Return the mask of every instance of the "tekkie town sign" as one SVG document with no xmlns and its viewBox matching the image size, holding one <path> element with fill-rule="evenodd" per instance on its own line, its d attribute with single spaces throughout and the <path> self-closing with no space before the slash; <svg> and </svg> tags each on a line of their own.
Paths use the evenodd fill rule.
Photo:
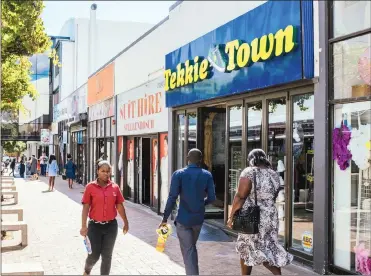
<svg viewBox="0 0 371 276">
<path fill-rule="evenodd" d="M 267 61 L 267 60 L 284 55 L 293 51 L 298 43 L 295 42 L 296 34 L 296 29 L 293 25 L 289 25 L 284 29 L 278 30 L 275 34 L 271 33 L 255 39 L 249 43 L 239 40 L 235 40 L 222 44 L 217 45 L 209 50 L 208 59 L 197 56 L 192 60 L 188 60 L 183 63 L 177 64 L 175 72 L 168 68 L 165 72 L 165 91 L 169 91 L 178 88 L 210 78 L 213 67 L 220 72 L 226 73 L 249 66 L 254 63 Z"/>
</svg>

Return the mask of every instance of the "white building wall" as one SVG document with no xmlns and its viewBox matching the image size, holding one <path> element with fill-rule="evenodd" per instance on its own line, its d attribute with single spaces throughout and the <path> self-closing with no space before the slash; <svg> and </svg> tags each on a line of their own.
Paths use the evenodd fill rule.
<svg viewBox="0 0 371 276">
<path fill-rule="evenodd" d="M 60 78 L 59 89 L 60 97 L 60 101 L 61 101 L 67 97 L 75 90 L 74 87 L 74 73 L 73 75 L 74 69 L 74 65 L 75 47 L 74 42 L 70 41 L 62 41 L 61 44 L 61 57 Z"/>
<path fill-rule="evenodd" d="M 153 78 L 152 75 L 165 66 L 165 56 L 169 53 L 215 29 L 263 4 L 268 1 L 216 1 L 212 3 L 212 13 L 194 11 L 208 11 L 211 7 L 209 1 L 183 1 L 169 13 L 169 19 L 167 20 L 151 33 L 121 55 L 115 61 L 115 93 L 117 94 L 133 88 Z M 315 41 L 318 41 L 318 23 L 315 22 Z M 314 10 L 314 20 L 318 20 L 318 10 Z M 315 49 L 315 61 L 318 54 L 318 45 Z"/>
<path fill-rule="evenodd" d="M 267 1 L 217 1 L 212 4 L 213 13 L 195 12 L 196 10 L 205 11 L 210 10 L 210 2 L 206 1 L 183 1 L 169 13 L 169 19 L 166 21 L 155 30 L 115 60 L 115 94 L 126 91 L 143 83 L 151 79 L 153 74 L 165 66 L 165 56 L 169 53 L 226 23 L 241 15 L 266 2 Z"/>
<path fill-rule="evenodd" d="M 94 66 L 94 71 L 96 71 L 117 54 L 153 26 L 154 24 L 133 22 L 124 22 L 101 20 L 96 20 L 96 37 L 95 41 L 96 45 L 96 53 L 91 54 L 95 57 Z M 69 19 L 63 26 L 59 35 L 70 37 L 70 39 L 74 41 L 74 63 L 72 67 L 62 66 L 63 76 L 66 74 L 72 75 L 73 90 L 69 92 L 64 91 L 60 99 L 63 100 L 74 91 L 81 86 L 86 83 L 90 74 L 88 69 L 89 61 L 89 19 L 83 18 Z M 63 86 L 65 80 L 62 80 L 61 86 Z M 66 55 L 63 51 L 63 60 Z M 99 17 L 99 8 L 97 11 Z M 71 80 L 68 77 L 68 82 Z"/>
</svg>

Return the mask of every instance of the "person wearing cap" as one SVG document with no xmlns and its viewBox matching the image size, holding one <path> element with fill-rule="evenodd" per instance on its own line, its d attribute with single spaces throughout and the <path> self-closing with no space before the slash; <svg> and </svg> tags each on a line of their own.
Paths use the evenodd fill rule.
<svg viewBox="0 0 371 276">
<path fill-rule="evenodd" d="M 210 172 L 202 168 L 202 154 L 200 150 L 194 148 L 190 150 L 187 157 L 188 161 L 188 166 L 174 172 L 171 179 L 171 183 L 169 195 L 164 212 L 163 219 L 159 227 L 165 226 L 170 215 L 176 203 L 178 196 L 180 197 L 179 211 L 174 223 L 179 241 L 187 276 L 188 275 L 199 275 L 198 256 L 196 245 L 204 221 L 205 211 L 205 206 L 216 200 L 215 189 L 213 178 Z M 205 199 L 205 192 L 208 197 Z"/>
</svg>

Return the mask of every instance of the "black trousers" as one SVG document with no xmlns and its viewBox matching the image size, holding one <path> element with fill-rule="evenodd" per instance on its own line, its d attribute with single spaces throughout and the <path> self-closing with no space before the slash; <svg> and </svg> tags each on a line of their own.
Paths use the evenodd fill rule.
<svg viewBox="0 0 371 276">
<path fill-rule="evenodd" d="M 109 275 L 111 267 L 112 255 L 114 246 L 117 236 L 118 231 L 118 227 L 117 220 L 113 220 L 113 221 L 109 223 L 104 225 L 95 223 L 90 220 L 88 227 L 88 236 L 91 244 L 92 252 L 86 259 L 85 268 L 85 273 L 89 274 L 101 255 L 102 259 L 100 271 L 101 275 Z"/>
</svg>

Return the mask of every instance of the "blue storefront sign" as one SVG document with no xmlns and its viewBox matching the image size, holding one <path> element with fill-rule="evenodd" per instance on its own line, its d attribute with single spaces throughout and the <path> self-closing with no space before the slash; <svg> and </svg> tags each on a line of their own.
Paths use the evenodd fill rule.
<svg viewBox="0 0 371 276">
<path fill-rule="evenodd" d="M 314 74 L 313 39 L 313 1 L 269 1 L 262 5 L 235 19 L 180 48 L 166 55 L 165 66 L 165 78 L 166 106 L 170 107 L 183 105 L 220 97 L 237 94 L 304 79 L 312 79 Z"/>
</svg>

